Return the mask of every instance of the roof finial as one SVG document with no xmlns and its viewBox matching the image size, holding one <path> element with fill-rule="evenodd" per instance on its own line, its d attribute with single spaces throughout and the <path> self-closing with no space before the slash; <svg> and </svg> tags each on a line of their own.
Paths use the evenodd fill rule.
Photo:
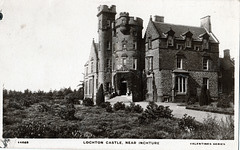
<svg viewBox="0 0 240 150">
<path fill-rule="evenodd" d="M 150 15 L 150 21 L 152 21 L 152 15 Z"/>
</svg>

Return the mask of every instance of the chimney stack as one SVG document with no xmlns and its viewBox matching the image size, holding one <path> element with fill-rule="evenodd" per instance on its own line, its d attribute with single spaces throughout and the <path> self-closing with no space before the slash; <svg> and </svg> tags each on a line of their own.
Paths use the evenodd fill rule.
<svg viewBox="0 0 240 150">
<path fill-rule="evenodd" d="M 201 23 L 200 27 L 201 27 L 205 28 L 209 33 L 213 32 L 211 30 L 211 25 L 210 16 L 206 16 L 200 19 Z"/>
<path fill-rule="evenodd" d="M 154 21 L 157 22 L 164 22 L 164 17 L 162 16 L 155 15 L 154 17 Z"/>
<path fill-rule="evenodd" d="M 224 52 L 224 59 L 230 59 L 230 50 L 229 49 L 225 49 Z"/>
</svg>

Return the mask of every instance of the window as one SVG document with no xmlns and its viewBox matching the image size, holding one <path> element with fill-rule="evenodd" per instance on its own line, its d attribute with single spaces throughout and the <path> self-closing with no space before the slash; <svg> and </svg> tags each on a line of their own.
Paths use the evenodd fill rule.
<svg viewBox="0 0 240 150">
<path fill-rule="evenodd" d="M 168 46 L 174 46 L 174 42 L 173 44 L 174 41 L 172 36 L 168 36 L 168 42 L 167 40 Z"/>
<path fill-rule="evenodd" d="M 206 86 L 207 89 L 209 89 L 209 79 L 207 78 L 203 78 L 203 86 Z"/>
<path fill-rule="evenodd" d="M 175 89 L 177 92 L 177 93 L 181 94 L 185 94 L 187 90 L 187 78 L 182 76 L 177 76 L 175 82 Z"/>
<path fill-rule="evenodd" d="M 190 48 L 191 46 L 191 40 L 188 36 L 186 39 L 186 47 Z"/>
<path fill-rule="evenodd" d="M 220 70 L 219 74 L 219 78 L 222 78 L 222 72 Z"/>
<path fill-rule="evenodd" d="M 153 57 L 148 57 L 147 61 L 148 59 L 148 70 L 151 71 L 153 70 Z"/>
<path fill-rule="evenodd" d="M 107 59 L 107 68 L 111 68 L 111 60 L 109 59 Z"/>
<path fill-rule="evenodd" d="M 152 47 L 152 41 L 150 36 L 148 39 L 148 49 L 151 49 Z"/>
<path fill-rule="evenodd" d="M 203 58 L 203 69 L 205 70 L 209 70 L 209 59 L 207 58 Z"/>
<path fill-rule="evenodd" d="M 110 83 L 108 81 L 106 84 L 106 91 L 110 92 Z"/>
<path fill-rule="evenodd" d="M 133 60 L 133 69 L 136 70 L 137 70 L 137 59 L 135 57 Z"/>
<path fill-rule="evenodd" d="M 148 93 L 151 93 L 152 91 L 152 84 L 153 80 L 152 82 L 152 77 L 148 78 L 147 79 L 147 87 Z"/>
<path fill-rule="evenodd" d="M 133 44 L 133 49 L 136 50 L 137 48 L 137 43 L 135 41 Z"/>
<path fill-rule="evenodd" d="M 180 44 L 177 44 L 177 49 L 181 50 L 181 48 L 182 50 L 184 46 Z"/>
<path fill-rule="evenodd" d="M 111 42 L 109 41 L 107 41 L 107 50 L 111 50 Z"/>
<path fill-rule="evenodd" d="M 222 82 L 219 82 L 219 88 L 218 86 L 219 90 L 219 93 L 222 93 Z"/>
<path fill-rule="evenodd" d="M 183 59 L 181 57 L 177 57 L 177 67 L 178 69 L 182 69 L 182 67 Z"/>
<path fill-rule="evenodd" d="M 196 51 L 200 51 L 200 46 L 194 46 L 194 48 Z"/>
<path fill-rule="evenodd" d="M 90 79 L 89 82 L 89 94 L 92 94 L 93 90 L 93 82 L 92 81 L 94 80 Z"/>
<path fill-rule="evenodd" d="M 85 94 L 88 94 L 88 81 L 86 81 L 84 87 L 85 85 Z"/>
<path fill-rule="evenodd" d="M 126 44 L 122 44 L 122 49 L 126 49 Z"/>
<path fill-rule="evenodd" d="M 204 50 L 208 49 L 208 40 L 207 39 L 203 39 L 203 48 Z"/>
<path fill-rule="evenodd" d="M 91 63 L 91 73 L 93 73 L 93 60 Z"/>
<path fill-rule="evenodd" d="M 126 64 L 126 58 L 122 58 L 122 65 L 125 66 Z"/>
<path fill-rule="evenodd" d="M 109 20 L 107 20 L 107 27 L 111 27 L 111 21 Z"/>
</svg>

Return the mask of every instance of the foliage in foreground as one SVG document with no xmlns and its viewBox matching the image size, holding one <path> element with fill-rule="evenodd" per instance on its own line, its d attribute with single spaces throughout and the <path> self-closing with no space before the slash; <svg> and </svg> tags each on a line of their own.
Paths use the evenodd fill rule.
<svg viewBox="0 0 240 150">
<path fill-rule="evenodd" d="M 163 107 L 165 106 L 159 105 L 159 107 L 156 103 L 152 102 L 148 102 L 150 103 L 148 104 L 146 109 L 145 110 L 138 119 L 140 123 L 146 123 L 150 121 L 155 120 L 162 118 L 166 118 L 170 119 L 173 118 L 172 112 L 173 111 L 169 109 L 169 106 Z"/>
<path fill-rule="evenodd" d="M 10 108 L 4 103 L 3 134 L 3 138 L 84 138 L 132 138 L 155 139 L 233 139 L 234 133 L 234 121 L 232 117 L 230 117 L 223 121 L 219 121 L 215 118 L 208 118 L 202 123 L 196 122 L 194 118 L 186 115 L 179 119 L 172 117 L 172 111 L 167 107 L 159 106 L 154 103 L 150 103 L 145 111 L 141 113 L 139 113 L 132 111 L 138 105 L 131 104 L 128 108 L 128 106 L 123 110 L 119 110 L 112 113 L 105 112 L 108 107 L 112 109 L 111 103 L 104 103 L 100 107 L 94 106 L 90 108 L 82 105 L 73 105 L 70 103 L 60 100 L 53 103 L 46 101 L 34 104 L 28 107 L 22 107 L 23 109 Z M 65 114 L 64 118 L 59 114 Z M 71 115 L 74 119 L 68 119 Z M 64 109 L 65 113 L 60 113 Z M 125 112 L 129 110 L 131 114 Z M 141 123 L 139 117 L 143 119 Z M 75 110 L 74 111 L 68 108 L 69 107 Z"/>
</svg>

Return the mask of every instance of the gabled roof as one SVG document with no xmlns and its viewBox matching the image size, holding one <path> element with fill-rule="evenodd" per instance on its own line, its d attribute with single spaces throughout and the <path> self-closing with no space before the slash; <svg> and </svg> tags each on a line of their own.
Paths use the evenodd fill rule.
<svg viewBox="0 0 240 150">
<path fill-rule="evenodd" d="M 175 33 L 175 35 L 174 33 L 175 39 L 183 40 L 184 38 L 183 34 L 186 33 L 190 32 L 194 35 L 192 35 L 192 39 L 195 41 L 200 41 L 203 39 L 199 38 L 199 36 L 204 34 L 209 32 L 208 31 L 202 27 L 198 27 L 182 25 L 170 24 L 169 23 L 157 22 L 152 21 L 159 34 L 161 38 L 165 38 L 164 33 L 165 33 L 172 29 Z M 213 43 L 218 43 L 218 42 L 214 36 L 213 38 L 213 34 L 209 34 L 210 36 L 209 40 Z"/>
</svg>

